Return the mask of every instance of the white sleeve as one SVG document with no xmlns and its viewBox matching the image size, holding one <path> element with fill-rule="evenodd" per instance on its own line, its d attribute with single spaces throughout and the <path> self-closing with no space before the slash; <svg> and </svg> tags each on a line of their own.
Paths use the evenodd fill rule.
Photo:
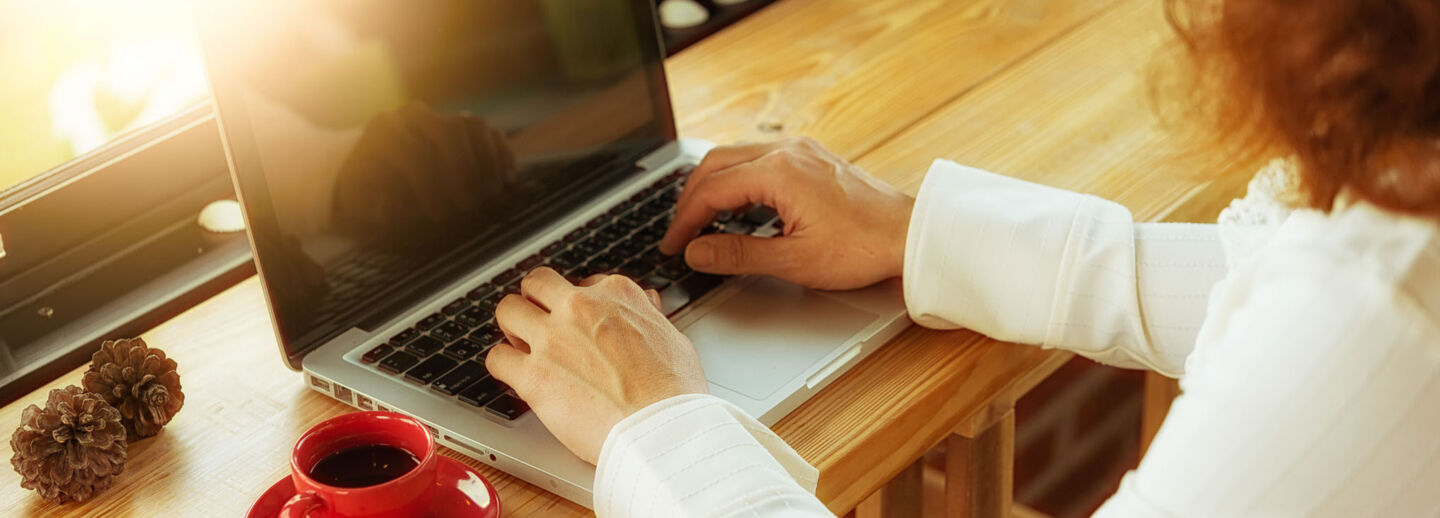
<svg viewBox="0 0 1440 518">
<path fill-rule="evenodd" d="M 593 506 L 599 517 L 672 517 L 683 518 L 749 516 L 804 518 L 833 516 L 813 494 L 819 473 L 776 435 L 734 405 L 711 395 L 682 395 L 655 403 L 620 422 L 613 428 L 603 446 L 597 467 Z"/>
<path fill-rule="evenodd" d="M 1068 349 L 1106 364 L 1152 369 L 1170 376 L 1180 375 L 1204 314 L 1210 288 L 1226 274 L 1225 256 L 1214 225 L 1152 223 L 1135 225 L 1127 208 L 1101 198 L 1039 185 L 937 159 L 923 181 L 911 219 L 904 268 L 904 292 L 909 313 L 918 324 L 934 328 L 965 327 L 1001 340 Z"/>
<path fill-rule="evenodd" d="M 1301 516 L 1440 516 L 1440 403 L 1440 329 L 1408 298 L 1378 276 L 1316 262 L 1313 251 L 1269 258 L 1217 286 L 1209 319 L 1200 334 L 1178 397 L 1139 467 L 1125 477 L 1118 492 L 1095 514 L 1104 518 L 1250 516 L 1280 517 Z"/>
</svg>

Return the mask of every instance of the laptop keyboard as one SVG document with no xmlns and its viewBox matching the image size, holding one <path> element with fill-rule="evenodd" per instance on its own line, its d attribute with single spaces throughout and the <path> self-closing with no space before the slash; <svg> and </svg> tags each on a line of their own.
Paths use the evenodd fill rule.
<svg viewBox="0 0 1440 518">
<path fill-rule="evenodd" d="M 550 266 L 575 281 L 598 273 L 616 273 L 628 276 L 643 286 L 660 292 L 663 312 L 669 317 L 720 285 L 725 278 L 692 271 L 680 256 L 665 256 L 656 247 L 671 222 L 673 207 L 689 168 L 660 180 L 532 256 L 522 260 L 466 294 L 363 354 L 361 360 L 382 372 L 414 384 L 427 386 L 435 393 L 450 397 L 504 420 L 514 420 L 528 412 L 529 407 L 510 387 L 491 376 L 483 363 L 488 350 L 505 338 L 493 319 L 494 308 L 505 295 L 519 292 L 519 282 L 526 272 L 540 266 Z M 701 234 L 718 233 L 750 234 L 768 237 L 780 234 L 783 225 L 772 208 L 757 207 L 742 214 L 722 214 Z"/>
</svg>

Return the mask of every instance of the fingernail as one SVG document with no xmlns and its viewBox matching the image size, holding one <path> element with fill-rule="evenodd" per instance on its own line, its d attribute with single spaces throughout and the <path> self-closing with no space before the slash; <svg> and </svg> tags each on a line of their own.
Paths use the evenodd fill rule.
<svg viewBox="0 0 1440 518">
<path fill-rule="evenodd" d="M 710 244 L 702 242 L 695 242 L 687 248 L 686 257 L 688 262 L 692 267 L 701 268 L 710 266 L 714 261 L 714 249 Z"/>
</svg>

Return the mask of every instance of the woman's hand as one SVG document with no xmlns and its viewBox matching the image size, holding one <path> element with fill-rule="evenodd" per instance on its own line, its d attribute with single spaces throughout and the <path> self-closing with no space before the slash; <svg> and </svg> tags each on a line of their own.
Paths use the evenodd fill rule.
<svg viewBox="0 0 1440 518">
<path fill-rule="evenodd" d="M 506 296 L 495 309 L 496 319 L 508 341 L 494 347 L 485 360 L 492 375 L 513 387 L 561 442 L 587 462 L 596 463 L 606 437 L 617 422 L 653 403 L 681 394 L 709 392 L 697 351 L 690 342 L 658 309 L 658 297 L 621 275 L 594 276 L 575 286 L 552 269 L 542 267 L 528 274 L 521 283 L 521 294 Z"/>
<path fill-rule="evenodd" d="M 901 275 L 909 221 L 914 199 L 865 173 L 806 137 L 764 144 L 723 147 L 712 150 L 690 176 L 678 201 L 674 221 L 661 243 L 661 250 L 672 255 L 684 251 L 687 262 L 695 270 L 720 274 L 765 274 L 805 286 L 822 289 L 854 289 Z M 783 236 L 771 238 L 722 234 L 695 237 L 721 211 L 742 210 L 755 204 L 776 208 L 785 224 Z"/>
</svg>

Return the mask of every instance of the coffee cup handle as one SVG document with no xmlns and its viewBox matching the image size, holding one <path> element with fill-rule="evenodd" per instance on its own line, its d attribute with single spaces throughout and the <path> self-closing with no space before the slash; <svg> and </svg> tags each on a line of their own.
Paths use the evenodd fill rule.
<svg viewBox="0 0 1440 518">
<path fill-rule="evenodd" d="M 311 518 L 313 513 L 316 518 L 324 515 L 322 514 L 325 508 L 325 502 L 317 493 L 311 492 L 297 494 L 289 499 L 284 505 L 278 515 L 278 518 Z"/>
</svg>

